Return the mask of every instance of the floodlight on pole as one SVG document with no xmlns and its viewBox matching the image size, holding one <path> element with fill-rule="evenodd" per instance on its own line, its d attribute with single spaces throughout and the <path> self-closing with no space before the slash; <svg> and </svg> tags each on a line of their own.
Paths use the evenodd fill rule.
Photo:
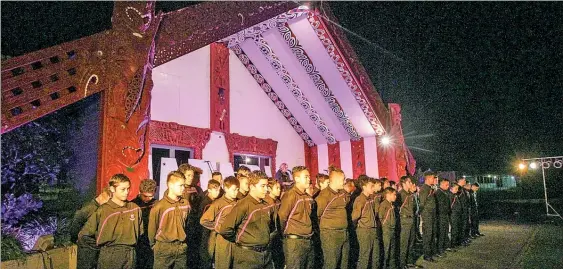
<svg viewBox="0 0 563 269">
<path fill-rule="evenodd" d="M 531 162 L 529 166 L 531 169 L 537 169 L 537 163 L 535 162 Z"/>
<path fill-rule="evenodd" d="M 543 183 L 544 191 L 544 195 L 546 211 L 546 216 L 556 216 L 563 219 L 563 217 L 549 204 L 548 199 L 545 170 L 550 168 L 552 162 L 554 168 L 559 168 L 563 167 L 563 156 L 557 156 L 555 157 L 546 157 L 527 159 L 522 159 L 523 163 L 524 162 L 530 161 L 529 167 L 533 169 L 538 169 L 538 162 L 541 166 Z M 550 213 L 550 207 L 553 212 L 555 213 Z"/>
</svg>

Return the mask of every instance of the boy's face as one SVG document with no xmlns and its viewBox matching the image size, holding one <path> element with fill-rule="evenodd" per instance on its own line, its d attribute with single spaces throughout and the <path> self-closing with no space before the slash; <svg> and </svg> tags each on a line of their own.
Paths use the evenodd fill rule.
<svg viewBox="0 0 563 269">
<path fill-rule="evenodd" d="M 239 191 L 239 187 L 235 185 L 233 185 L 228 188 L 226 188 L 224 189 L 226 198 L 232 200 L 236 198 Z"/>
<path fill-rule="evenodd" d="M 130 183 L 128 182 L 120 182 L 122 183 L 118 183 L 117 186 L 111 186 L 110 189 L 113 194 L 113 198 L 114 197 L 120 201 L 126 201 L 130 190 Z"/>
<path fill-rule="evenodd" d="M 214 188 L 209 188 L 208 190 L 208 194 L 211 199 L 214 200 L 218 198 L 220 193 L 220 187 L 212 187 Z"/>
<path fill-rule="evenodd" d="M 389 187 L 390 187 L 390 182 L 389 181 L 385 181 L 383 184 L 383 189 L 385 189 Z"/>
<path fill-rule="evenodd" d="M 320 183 L 319 184 L 319 189 L 322 190 L 328 187 L 329 183 L 329 180 L 325 180 L 324 182 Z"/>
<path fill-rule="evenodd" d="M 363 186 L 363 192 L 368 196 L 372 195 L 375 191 L 375 187 L 373 183 L 372 182 L 368 182 L 367 184 Z"/>
<path fill-rule="evenodd" d="M 413 184 L 411 180 L 410 179 L 406 179 L 404 183 L 401 185 L 403 185 L 403 189 L 406 191 L 412 191 L 412 186 Z"/>
<path fill-rule="evenodd" d="M 479 187 L 473 185 L 471 188 L 474 192 L 478 191 L 479 189 Z"/>
<path fill-rule="evenodd" d="M 309 171 L 305 170 L 298 172 L 294 178 L 295 184 L 296 187 L 300 189 L 304 189 L 308 188 L 311 184 L 310 175 Z"/>
<path fill-rule="evenodd" d="M 193 182 L 194 176 L 194 171 L 190 170 L 189 170 L 184 173 L 185 179 L 185 183 L 186 185 L 191 186 Z"/>
<path fill-rule="evenodd" d="M 372 183 L 374 187 L 374 193 L 377 192 L 381 191 L 382 187 L 383 186 L 379 183 L 374 184 Z"/>
<path fill-rule="evenodd" d="M 340 190 L 344 188 L 345 176 L 341 173 L 333 173 L 329 180 L 330 181 L 330 185 L 334 187 L 335 189 L 336 190 Z"/>
<path fill-rule="evenodd" d="M 139 195 L 141 199 L 144 203 L 147 203 L 151 201 L 154 197 L 155 192 L 142 192 L 144 193 L 140 193 L 140 195 Z"/>
<path fill-rule="evenodd" d="M 390 192 L 392 193 L 388 193 L 386 196 L 386 200 L 388 200 L 390 202 L 395 202 L 397 197 L 397 193 L 395 192 Z"/>
<path fill-rule="evenodd" d="M 244 177 L 246 178 L 240 178 L 239 181 L 240 187 L 240 191 L 244 193 L 247 193 L 249 190 L 248 178 Z"/>
<path fill-rule="evenodd" d="M 462 186 L 462 187 L 466 185 L 466 180 L 464 179 L 462 179 L 458 181 L 458 185 Z"/>
<path fill-rule="evenodd" d="M 471 188 L 472 187 L 468 184 L 467 184 L 463 186 L 465 190 L 470 190 Z"/>
<path fill-rule="evenodd" d="M 212 175 L 212 179 L 217 181 L 221 183 L 222 183 L 222 175 L 214 175 L 213 177 Z"/>
<path fill-rule="evenodd" d="M 279 197 L 281 194 L 281 189 L 280 184 L 275 184 L 270 188 L 269 189 L 270 194 L 274 196 L 275 197 Z"/>
<path fill-rule="evenodd" d="M 411 187 L 410 191 L 414 193 L 415 192 L 417 191 L 417 187 L 416 184 L 413 183 L 411 186 Z"/>
<path fill-rule="evenodd" d="M 266 197 L 268 189 L 268 180 L 266 179 L 260 179 L 259 182 L 254 185 L 250 185 L 250 192 L 254 198 L 264 199 Z"/>
<path fill-rule="evenodd" d="M 179 178 L 172 180 L 167 184 L 168 188 L 168 192 L 174 197 L 181 197 L 185 189 L 185 185 L 184 183 L 185 181 Z"/>
<path fill-rule="evenodd" d="M 449 187 L 449 181 L 443 181 L 441 182 L 440 183 L 440 188 L 445 191 L 447 191 Z"/>
<path fill-rule="evenodd" d="M 452 186 L 454 187 L 450 188 L 450 191 L 455 194 L 459 191 L 459 187 L 457 186 Z"/>
</svg>

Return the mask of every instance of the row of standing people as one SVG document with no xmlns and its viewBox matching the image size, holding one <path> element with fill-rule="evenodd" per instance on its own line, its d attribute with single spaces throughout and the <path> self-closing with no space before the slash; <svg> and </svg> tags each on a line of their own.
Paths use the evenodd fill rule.
<svg viewBox="0 0 563 269">
<path fill-rule="evenodd" d="M 181 165 L 179 171 L 170 173 L 167 179 L 168 189 L 161 200 L 153 204 L 156 185 L 151 179 L 142 182 L 139 195 L 131 204 L 126 201 L 129 183 L 124 175 L 115 175 L 110 181 L 110 193 L 104 191 L 96 200 L 95 204 L 100 204 L 111 194 L 111 200 L 91 214 L 78 236 L 79 268 L 94 268 L 97 262 L 98 268 L 132 268 L 136 262 L 138 268 L 266 268 L 270 267 L 287 268 L 345 268 L 349 266 L 361 268 L 384 268 L 388 266 L 405 266 L 414 236 L 415 222 L 407 220 L 416 218 L 418 210 L 415 201 L 416 186 L 411 178 L 403 178 L 399 211 L 394 188 L 378 191 L 389 182 L 362 176 L 356 181 L 361 192 L 354 192 L 344 180 L 344 173 L 338 169 L 332 169 L 328 176 L 318 175 L 316 188 L 310 185 L 309 173 L 305 167 L 296 167 L 293 171 L 295 186 L 284 194 L 280 201 L 280 184 L 258 172 L 249 173 L 248 168 L 242 167 L 237 172 L 237 178 L 229 177 L 223 181 L 219 174 L 214 174 L 206 192 L 193 184 L 198 170 L 188 165 Z M 351 239 L 359 252 L 357 263 L 349 262 Z M 88 205 L 76 213 L 82 218 L 95 206 Z M 400 261 L 394 263 L 395 258 L 400 251 Z M 98 259 L 92 254 L 100 250 Z"/>
</svg>

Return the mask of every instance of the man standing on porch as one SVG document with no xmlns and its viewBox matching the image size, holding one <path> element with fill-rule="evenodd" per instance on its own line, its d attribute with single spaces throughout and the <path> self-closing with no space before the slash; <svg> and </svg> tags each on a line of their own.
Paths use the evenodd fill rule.
<svg viewBox="0 0 563 269">
<path fill-rule="evenodd" d="M 291 188 L 294 182 L 293 181 L 288 170 L 288 167 L 287 163 L 282 163 L 280 166 L 279 170 L 276 172 L 275 177 L 278 181 L 282 187 L 283 190 L 286 191 Z"/>
</svg>

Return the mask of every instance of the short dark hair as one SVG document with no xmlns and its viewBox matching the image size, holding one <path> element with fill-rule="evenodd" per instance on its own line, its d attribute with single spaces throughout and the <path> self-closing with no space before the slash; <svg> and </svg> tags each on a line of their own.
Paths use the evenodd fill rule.
<svg viewBox="0 0 563 269">
<path fill-rule="evenodd" d="M 396 182 L 394 181 L 390 181 L 390 185 L 392 186 L 396 184 Z"/>
<path fill-rule="evenodd" d="M 361 175 L 360 177 L 359 175 L 357 182 L 358 180 L 358 184 L 362 189 L 363 187 L 368 185 L 368 183 L 373 183 L 370 178 L 365 175 Z"/>
<path fill-rule="evenodd" d="M 280 185 L 281 188 L 281 186 L 280 181 L 279 183 L 276 179 L 270 178 L 268 178 L 268 187 L 272 188 L 276 185 Z"/>
<path fill-rule="evenodd" d="M 208 183 L 208 187 L 206 188 L 211 189 L 220 188 L 220 182 L 219 182 L 216 180 L 211 179 Z"/>
<path fill-rule="evenodd" d="M 185 174 L 186 171 L 193 171 L 195 175 L 196 170 L 195 167 L 187 163 L 184 163 L 179 166 L 177 171 L 182 172 L 180 173 Z"/>
<path fill-rule="evenodd" d="M 263 172 L 259 171 L 254 171 L 248 175 L 249 181 L 249 185 L 256 185 L 261 179 L 265 179 L 268 180 L 268 176 Z"/>
<path fill-rule="evenodd" d="M 172 178 L 177 178 L 183 180 L 181 181 L 185 181 L 185 176 L 182 172 L 178 171 L 171 171 L 167 176 L 167 183 L 171 182 L 174 179 Z"/>
<path fill-rule="evenodd" d="M 329 175 L 329 179 L 330 177 L 330 176 L 338 173 L 339 174 L 345 175 L 345 174 L 342 169 L 339 168 L 332 165 L 328 167 Z"/>
<path fill-rule="evenodd" d="M 225 188 L 229 188 L 234 185 L 238 187 L 240 187 L 240 185 L 239 181 L 236 177 L 232 176 L 228 176 L 223 182 Z"/>
<path fill-rule="evenodd" d="M 329 178 L 328 175 L 320 173 L 319 172 L 316 176 L 316 180 L 319 184 L 322 183 L 326 182 Z"/>
<path fill-rule="evenodd" d="M 381 177 L 383 178 L 380 178 L 380 180 L 382 183 L 383 185 L 384 183 L 389 181 L 389 179 L 385 177 Z"/>
<path fill-rule="evenodd" d="M 222 176 L 222 173 L 220 172 L 213 172 L 212 175 L 212 177 L 217 176 Z"/>
<path fill-rule="evenodd" d="M 384 191 L 383 195 L 387 195 L 387 194 L 396 192 L 396 190 L 394 188 L 388 187 L 384 189 Z"/>
<path fill-rule="evenodd" d="M 466 178 L 464 177 L 460 177 L 456 179 L 456 182 L 458 182 L 462 180 L 466 180 Z"/>
<path fill-rule="evenodd" d="M 151 179 L 145 179 L 141 181 L 139 188 L 139 192 L 142 193 L 151 193 L 156 192 L 157 186 L 157 184 L 155 180 Z"/>
<path fill-rule="evenodd" d="M 382 185 L 382 184 L 381 180 L 380 180 L 376 178 L 370 178 L 370 179 L 374 184 L 375 185 Z"/>
<path fill-rule="evenodd" d="M 423 176 L 425 177 L 430 176 L 436 176 L 436 173 L 432 171 L 428 171 L 424 172 Z"/>
<path fill-rule="evenodd" d="M 439 184 L 440 184 L 445 181 L 448 181 L 449 183 L 449 179 L 445 178 L 440 178 L 439 180 Z"/>
<path fill-rule="evenodd" d="M 304 166 L 297 166 L 293 167 L 292 171 L 292 175 L 295 179 L 296 175 L 296 174 L 301 173 L 299 172 L 305 171 L 307 170 L 308 172 L 308 168 Z"/>
<path fill-rule="evenodd" d="M 413 179 L 413 177 L 409 176 L 405 176 L 407 175 L 403 176 L 400 179 L 401 186 L 402 185 L 406 184 L 407 181 L 410 180 L 410 182 L 414 184 L 415 183 Z"/>
<path fill-rule="evenodd" d="M 109 181 L 109 186 L 117 187 L 118 184 L 121 183 L 127 182 L 130 183 L 130 180 L 126 175 L 122 174 L 116 174 L 112 176 Z"/>
<path fill-rule="evenodd" d="M 480 187 L 479 183 L 477 182 L 476 182 L 472 184 L 473 186 Z"/>
</svg>

